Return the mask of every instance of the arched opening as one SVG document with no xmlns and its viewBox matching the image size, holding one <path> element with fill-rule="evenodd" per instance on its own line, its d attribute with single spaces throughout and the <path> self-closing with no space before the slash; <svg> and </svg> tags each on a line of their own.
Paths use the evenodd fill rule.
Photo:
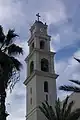
<svg viewBox="0 0 80 120">
<path fill-rule="evenodd" d="M 40 49 L 44 49 L 45 45 L 45 42 L 41 40 L 40 43 Z"/>
<path fill-rule="evenodd" d="M 30 74 L 33 72 L 34 68 L 34 63 L 35 62 L 31 61 L 30 66 Z"/>
<path fill-rule="evenodd" d="M 50 71 L 49 70 L 48 60 L 44 58 L 42 59 L 41 60 L 41 70 L 46 72 Z"/>
<path fill-rule="evenodd" d="M 32 96 L 30 99 L 30 103 L 32 106 Z"/>
<path fill-rule="evenodd" d="M 32 86 L 30 89 L 30 94 L 32 94 Z"/>
<path fill-rule="evenodd" d="M 44 83 L 44 92 L 48 92 L 48 82 L 46 80 Z"/>
<path fill-rule="evenodd" d="M 34 48 L 34 41 L 30 46 L 30 52 L 32 52 Z"/>
<path fill-rule="evenodd" d="M 34 49 L 34 41 L 32 44 L 32 49 Z"/>
<path fill-rule="evenodd" d="M 31 52 L 34 48 L 34 41 L 31 45 Z"/>
<path fill-rule="evenodd" d="M 48 101 L 48 94 L 46 94 L 46 101 Z"/>
</svg>

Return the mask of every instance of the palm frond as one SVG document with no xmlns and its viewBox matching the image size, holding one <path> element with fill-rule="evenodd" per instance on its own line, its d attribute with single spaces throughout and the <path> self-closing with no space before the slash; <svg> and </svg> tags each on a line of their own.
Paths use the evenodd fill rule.
<svg viewBox="0 0 80 120">
<path fill-rule="evenodd" d="M 14 29 L 10 30 L 12 29 L 9 29 L 8 34 L 7 34 L 5 43 L 7 46 L 12 43 L 13 39 L 14 38 L 18 36 L 15 32 L 14 34 L 15 30 Z"/>
<path fill-rule="evenodd" d="M 0 24 L 0 43 L 2 44 L 4 42 L 5 38 L 5 36 L 3 32 L 3 28 Z"/>
<path fill-rule="evenodd" d="M 78 59 L 74 57 L 74 59 L 80 63 L 80 59 Z"/>
<path fill-rule="evenodd" d="M 43 107 L 39 106 L 40 109 L 49 120 L 51 120 L 50 117 L 48 110 L 48 108 L 46 104 L 47 103 L 43 103 L 42 101 L 42 106 Z"/>
<path fill-rule="evenodd" d="M 20 69 L 22 65 L 15 57 L 11 57 L 12 55 L 12 53 L 17 53 L 15 54 L 19 53 L 19 54 L 23 52 L 22 49 L 22 47 L 21 49 L 18 45 L 17 47 L 14 43 L 11 47 L 11 45 L 14 41 L 12 40 L 16 40 L 14 38 L 18 36 L 15 32 L 13 32 L 15 31 L 10 29 L 7 34 L 7 35 L 4 34 L 2 26 L 0 24 L 0 104 L 2 108 L 2 111 L 0 113 L 1 118 L 0 120 L 6 119 L 6 118 L 9 114 L 5 112 L 6 107 L 5 106 L 6 90 L 9 86 L 10 92 L 11 92 L 14 86 L 20 79 Z"/>
<path fill-rule="evenodd" d="M 11 44 L 8 48 L 8 54 L 10 55 L 14 55 L 19 53 L 20 55 L 20 53 L 23 54 L 23 52 L 22 48 L 14 44 Z"/>
<path fill-rule="evenodd" d="M 7 84 L 9 80 L 9 79 L 12 75 L 12 73 L 13 67 L 9 64 L 8 63 L 6 59 L 6 64 L 4 60 L 3 62 L 0 61 L 1 68 L 3 72 L 1 76 L 0 77 L 0 84 L 3 85 L 1 83 L 3 82 L 6 90 L 7 86 Z"/>
<path fill-rule="evenodd" d="M 66 120 L 78 120 L 78 119 L 80 116 L 80 108 L 77 109 L 72 112 L 71 113 L 67 118 Z"/>
<path fill-rule="evenodd" d="M 39 106 L 40 111 L 44 114 L 47 119 L 49 119 L 49 116 L 43 107 Z"/>
<path fill-rule="evenodd" d="M 61 115 L 61 107 L 60 103 L 61 105 L 59 98 L 58 99 L 55 103 L 56 116 L 58 120 L 60 119 Z"/>
<path fill-rule="evenodd" d="M 51 105 L 50 107 L 50 111 L 52 120 L 54 120 L 52 119 L 56 120 L 56 116 L 54 111 Z"/>
<path fill-rule="evenodd" d="M 49 105 L 47 101 L 43 103 L 42 102 L 42 106 L 39 106 L 40 110 L 41 110 L 48 120 L 78 120 L 78 119 L 80 116 L 80 108 L 75 110 L 72 110 L 73 104 L 74 106 L 74 101 L 68 102 L 69 98 L 69 96 L 67 96 L 63 103 L 63 105 L 60 104 L 61 102 L 58 97 L 57 101 L 55 103 L 55 110 L 53 110 L 52 106 Z M 60 113 L 64 112 L 63 113 L 63 114 Z"/>
<path fill-rule="evenodd" d="M 46 100 L 45 103 L 45 104 L 49 114 L 49 115 L 51 119 L 50 110 L 50 106 Z"/>
<path fill-rule="evenodd" d="M 75 86 L 71 86 L 67 85 L 69 86 L 63 85 L 65 86 L 61 86 L 60 85 L 59 90 L 62 90 L 71 92 L 75 92 L 79 93 L 80 92 L 80 88 Z"/>
<path fill-rule="evenodd" d="M 80 85 L 80 81 L 78 80 L 68 80 L 70 81 L 77 84 L 78 85 Z"/>
<path fill-rule="evenodd" d="M 42 106 L 39 106 L 39 110 L 40 108 L 41 112 L 43 112 L 43 113 L 47 118 L 47 119 L 51 120 L 55 119 L 53 120 L 56 120 L 55 112 L 54 111 L 52 107 L 52 106 L 49 105 L 47 101 L 46 100 L 43 104 L 42 102 Z"/>
<path fill-rule="evenodd" d="M 65 112 L 68 102 L 69 96 L 67 96 L 63 103 L 62 109 L 61 112 L 62 117 L 63 116 Z"/>
<path fill-rule="evenodd" d="M 3 52 L 0 52 L 0 64 L 3 68 L 4 67 L 5 70 L 5 66 L 9 66 L 17 69 L 17 70 L 21 70 L 19 69 L 23 66 L 22 65 L 19 61 L 19 60 L 16 59 L 16 58 L 9 56 Z"/>
<path fill-rule="evenodd" d="M 20 70 L 20 69 L 22 66 L 21 62 L 18 62 L 20 61 L 13 57 L 10 57 L 10 59 L 13 64 L 14 68 L 16 68 L 19 72 Z"/>
<path fill-rule="evenodd" d="M 44 109 L 42 108 L 44 107 L 39 106 L 39 108 L 44 115 L 49 119 L 48 115 Z"/>
<path fill-rule="evenodd" d="M 44 101 L 46 102 L 41 104 L 43 104 L 43 108 L 44 108 L 50 120 L 52 119 L 50 113 L 49 105 L 47 101 Z"/>
<path fill-rule="evenodd" d="M 7 88 L 9 79 L 13 76 L 13 70 L 17 69 L 15 70 L 20 71 L 20 69 L 22 66 L 22 65 L 16 58 L 8 56 L 8 55 L 3 52 L 0 52 L 0 57 L 1 55 L 0 60 L 0 64 L 4 72 L 4 74 L 2 80 L 6 81 L 5 82 L 5 88 Z"/>
<path fill-rule="evenodd" d="M 65 115 L 64 113 L 65 118 L 69 116 L 71 112 L 72 108 L 74 104 L 74 101 L 71 101 L 68 105 L 66 110 L 65 111 Z"/>
<path fill-rule="evenodd" d="M 53 118 L 56 119 L 55 114 L 52 108 L 46 100 L 45 103 L 47 107 L 50 119 L 51 120 L 53 120 Z"/>
</svg>

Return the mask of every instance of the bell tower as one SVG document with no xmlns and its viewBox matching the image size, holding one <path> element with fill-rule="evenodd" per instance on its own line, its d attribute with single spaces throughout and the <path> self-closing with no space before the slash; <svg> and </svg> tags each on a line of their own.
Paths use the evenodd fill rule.
<svg viewBox="0 0 80 120">
<path fill-rule="evenodd" d="M 46 100 L 53 106 L 54 106 L 54 103 L 57 97 L 56 92 L 56 78 L 59 76 L 55 74 L 54 65 L 54 57 L 55 53 L 50 51 L 50 44 L 51 36 L 48 35 L 47 30 L 48 26 L 39 20 L 40 14 L 39 16 L 39 12 L 36 16 L 38 17 L 38 21 L 37 19 L 34 24 L 31 26 L 30 30 L 31 36 L 29 40 L 28 41 L 29 50 L 29 54 L 25 60 L 27 64 L 27 78 L 24 82 L 24 83 L 26 86 L 27 94 L 26 99 L 27 97 L 27 103 L 26 105 L 27 109 L 26 114 L 27 112 L 26 120 L 45 120 L 45 117 L 41 112 L 38 107 L 40 104 Z"/>
</svg>

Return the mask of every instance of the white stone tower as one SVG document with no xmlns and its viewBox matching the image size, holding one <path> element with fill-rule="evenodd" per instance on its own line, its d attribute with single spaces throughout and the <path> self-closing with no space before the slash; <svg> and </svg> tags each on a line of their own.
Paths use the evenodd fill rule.
<svg viewBox="0 0 80 120">
<path fill-rule="evenodd" d="M 26 120 L 45 120 L 45 117 L 41 112 L 38 107 L 38 105 L 39 105 L 46 100 L 53 106 L 54 106 L 54 103 L 57 97 L 56 92 L 56 78 L 59 76 L 55 74 L 54 67 L 54 57 L 55 53 L 54 52 L 50 52 L 50 45 L 51 35 L 50 37 L 47 33 L 47 27 L 49 27 L 45 24 L 47 23 L 43 24 L 40 20 L 39 22 L 39 14 L 37 14 L 38 20 L 36 20 L 34 24 L 31 26 L 30 33 L 31 31 L 31 36 L 29 40 L 28 39 L 29 50 L 29 54 L 25 60 L 27 64 L 27 78 L 24 83 L 26 85 L 27 93 L 27 97 L 26 95 L 27 101 L 27 106 L 26 104 L 27 110 Z"/>
</svg>

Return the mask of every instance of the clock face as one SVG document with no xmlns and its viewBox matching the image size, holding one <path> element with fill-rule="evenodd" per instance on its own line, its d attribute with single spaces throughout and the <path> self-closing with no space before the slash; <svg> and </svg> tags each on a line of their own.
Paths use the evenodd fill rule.
<svg viewBox="0 0 80 120">
<path fill-rule="evenodd" d="M 40 28 L 40 32 L 44 32 L 44 28 Z"/>
</svg>

